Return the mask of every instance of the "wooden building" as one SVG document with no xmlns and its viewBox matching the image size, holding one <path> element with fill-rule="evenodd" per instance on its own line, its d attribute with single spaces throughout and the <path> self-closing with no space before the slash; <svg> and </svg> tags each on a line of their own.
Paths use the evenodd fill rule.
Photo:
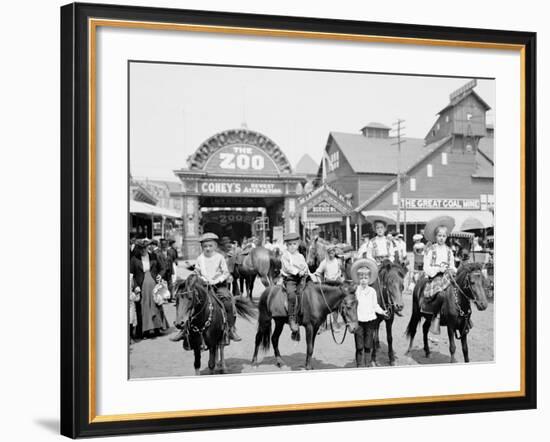
<svg viewBox="0 0 550 442">
<path fill-rule="evenodd" d="M 390 128 L 380 123 L 369 123 L 357 133 L 330 132 L 327 142 L 324 157 L 319 176 L 324 175 L 325 182 L 340 193 L 347 196 L 354 207 L 354 213 L 351 219 L 356 239 L 364 232 L 372 233 L 372 221 L 382 217 L 395 229 L 398 223 L 397 173 L 402 172 L 399 224 L 402 232 L 406 230 L 409 245 L 412 235 L 422 229 L 427 221 L 441 213 L 452 211 L 459 230 L 484 229 L 493 225 L 493 208 L 494 128 L 486 123 L 487 104 L 473 89 L 476 85 L 475 79 L 450 95 L 449 104 L 438 113 L 434 124 L 424 139 L 405 137 L 399 153 L 395 138 L 390 137 Z"/>
</svg>

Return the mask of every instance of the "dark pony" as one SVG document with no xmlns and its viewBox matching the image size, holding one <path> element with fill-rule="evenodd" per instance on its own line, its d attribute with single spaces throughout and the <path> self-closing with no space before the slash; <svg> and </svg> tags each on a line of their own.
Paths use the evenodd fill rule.
<svg viewBox="0 0 550 442">
<path fill-rule="evenodd" d="M 302 241 L 299 248 L 299 252 L 303 254 L 306 260 L 308 267 L 311 272 L 315 272 L 319 265 L 321 261 L 325 258 L 326 252 L 326 246 L 320 239 L 311 240 L 308 246 Z"/>
<path fill-rule="evenodd" d="M 456 278 L 444 292 L 440 292 L 432 301 L 425 305 L 427 311 L 422 311 L 420 302 L 427 280 L 423 280 L 416 284 L 413 294 L 412 314 L 406 330 L 406 334 L 410 340 L 407 354 L 410 354 L 418 324 L 423 317 L 423 336 L 425 356 L 430 357 L 430 349 L 428 343 L 428 333 L 432 320 L 436 314 L 440 314 L 441 325 L 447 326 L 449 341 L 449 349 L 452 363 L 457 362 L 455 356 L 456 347 L 455 338 L 461 340 L 464 361 L 469 363 L 467 336 L 471 327 L 470 317 L 472 312 L 470 303 L 473 301 L 479 311 L 485 310 L 488 304 L 484 288 L 484 278 L 481 271 L 482 267 L 480 263 L 469 263 L 460 265 Z"/>
<path fill-rule="evenodd" d="M 324 285 L 311 282 L 307 284 L 302 294 L 300 311 L 297 317 L 298 323 L 306 329 L 307 349 L 305 367 L 308 371 L 313 368 L 311 361 L 316 337 L 320 326 L 325 322 L 328 314 L 339 311 L 352 333 L 357 326 L 357 318 L 355 290 L 355 285 L 348 281 L 339 286 Z M 280 286 L 266 289 L 261 295 L 258 306 L 259 310 L 258 327 L 255 340 L 255 346 L 252 364 L 256 366 L 258 352 L 260 345 L 266 352 L 270 346 L 270 341 L 273 346 L 277 366 L 281 367 L 283 363 L 278 347 L 278 341 L 284 326 L 288 321 L 288 316 L 285 305 L 286 294 Z M 272 320 L 275 320 L 275 329 L 272 334 Z"/>
<path fill-rule="evenodd" d="M 375 344 L 373 347 L 371 359 L 373 365 L 376 365 L 377 347 L 379 347 L 379 327 L 381 322 L 385 321 L 389 362 L 390 365 L 395 365 L 395 353 L 393 349 L 393 341 L 392 328 L 396 312 L 400 312 L 404 306 L 402 296 L 404 286 L 403 282 L 407 271 L 399 264 L 393 263 L 389 260 L 385 260 L 380 264 L 378 279 L 372 286 L 376 290 L 378 304 L 383 308 L 388 311 L 388 317 L 384 318 L 380 316 L 377 317 L 377 321 L 375 335 Z"/>
<path fill-rule="evenodd" d="M 225 372 L 224 346 L 228 341 L 227 335 L 228 331 L 227 327 L 226 312 L 222 303 L 213 292 L 212 287 L 205 285 L 197 275 L 193 273 L 185 280 L 179 280 L 175 285 L 176 301 L 176 327 L 187 330 L 183 345 L 194 352 L 194 366 L 196 375 L 200 375 L 201 351 L 205 345 L 209 352 L 208 368 L 213 375 L 217 359 L 220 372 Z M 247 319 L 255 317 L 255 307 L 249 302 L 240 298 L 236 298 L 236 303 L 237 314 Z"/>
</svg>

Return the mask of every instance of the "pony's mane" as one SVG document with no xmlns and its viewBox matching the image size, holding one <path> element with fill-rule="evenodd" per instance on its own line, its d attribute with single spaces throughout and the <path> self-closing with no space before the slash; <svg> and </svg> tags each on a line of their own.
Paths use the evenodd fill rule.
<svg viewBox="0 0 550 442">
<path fill-rule="evenodd" d="M 387 277 L 392 270 L 395 270 L 403 280 L 404 276 L 405 278 L 405 269 L 400 265 L 396 263 L 394 263 L 389 260 L 384 260 L 381 265 L 380 270 L 380 278 L 383 279 Z"/>
<path fill-rule="evenodd" d="M 464 284 L 464 281 L 468 274 L 474 271 L 479 271 L 483 268 L 481 263 L 465 263 L 460 266 L 458 270 L 456 280 L 460 287 Z"/>
</svg>

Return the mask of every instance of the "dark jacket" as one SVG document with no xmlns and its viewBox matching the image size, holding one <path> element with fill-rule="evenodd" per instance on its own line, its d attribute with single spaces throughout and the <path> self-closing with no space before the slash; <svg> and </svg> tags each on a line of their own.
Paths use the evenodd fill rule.
<svg viewBox="0 0 550 442">
<path fill-rule="evenodd" d="M 145 273 L 144 274 L 142 262 L 140 257 L 133 255 L 130 261 L 130 273 L 134 275 L 134 279 L 136 286 L 142 287 L 143 282 Z M 149 253 L 150 267 L 151 276 L 156 280 L 156 276 L 158 275 L 160 270 L 158 262 L 154 254 Z"/>
<path fill-rule="evenodd" d="M 157 261 L 159 265 L 159 271 L 163 280 L 170 281 L 171 277 L 173 273 L 173 261 L 167 249 L 166 253 L 166 257 L 163 251 L 159 248 L 156 252 Z"/>
<path fill-rule="evenodd" d="M 169 247 L 167 251 L 168 254 L 172 260 L 173 263 L 177 263 L 178 257 L 178 253 L 176 249 L 172 247 Z"/>
</svg>

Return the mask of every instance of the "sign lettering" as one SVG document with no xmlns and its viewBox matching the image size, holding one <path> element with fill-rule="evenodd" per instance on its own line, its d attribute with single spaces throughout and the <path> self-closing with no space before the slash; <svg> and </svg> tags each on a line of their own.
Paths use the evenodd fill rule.
<svg viewBox="0 0 550 442">
<path fill-rule="evenodd" d="M 260 173 L 279 173 L 272 159 L 267 156 L 267 153 L 255 147 L 239 146 L 229 146 L 221 149 L 216 152 L 209 158 L 205 169 L 212 172 L 233 173 L 233 172 L 248 171 Z"/>
<path fill-rule="evenodd" d="M 255 195 L 284 195 L 284 184 L 265 182 L 239 182 L 217 181 L 203 181 L 200 185 L 200 191 L 204 194 L 229 194 L 238 195 L 242 194 Z"/>
<path fill-rule="evenodd" d="M 431 210 L 481 210 L 481 203 L 479 199 L 429 199 L 425 198 L 423 199 L 407 198 L 401 200 L 401 208 Z"/>
</svg>

